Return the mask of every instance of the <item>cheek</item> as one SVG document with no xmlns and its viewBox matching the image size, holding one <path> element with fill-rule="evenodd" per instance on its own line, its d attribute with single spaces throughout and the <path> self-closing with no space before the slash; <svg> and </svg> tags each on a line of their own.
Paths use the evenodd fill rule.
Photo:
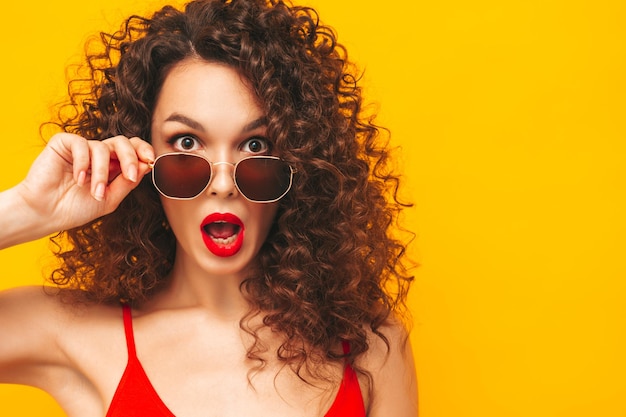
<svg viewBox="0 0 626 417">
<path fill-rule="evenodd" d="M 173 208 L 171 207 L 170 202 L 173 201 L 162 196 L 160 196 L 160 201 L 167 219 L 170 223 L 174 220 L 172 215 L 174 212 Z"/>
<path fill-rule="evenodd" d="M 174 234 L 178 236 L 182 233 L 185 227 L 188 227 L 191 214 L 186 212 L 184 205 L 179 204 L 182 202 L 161 197 L 161 203 L 168 222 Z"/>
<path fill-rule="evenodd" d="M 261 207 L 258 213 L 259 224 L 258 224 L 260 235 L 262 235 L 264 241 L 266 237 L 273 223 L 274 223 L 278 207 L 278 203 L 270 203 L 272 204 L 262 205 L 265 207 Z"/>
</svg>

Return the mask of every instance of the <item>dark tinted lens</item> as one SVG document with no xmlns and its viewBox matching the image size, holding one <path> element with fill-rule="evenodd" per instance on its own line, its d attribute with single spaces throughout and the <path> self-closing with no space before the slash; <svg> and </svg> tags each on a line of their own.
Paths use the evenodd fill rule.
<svg viewBox="0 0 626 417">
<path fill-rule="evenodd" d="M 158 158 L 153 167 L 153 177 L 155 185 L 161 192 L 167 196 L 175 198 L 191 198 L 196 196 L 203 191 L 209 182 L 211 177 L 211 168 L 209 163 L 201 157 L 190 154 L 171 154 Z"/>
<path fill-rule="evenodd" d="M 282 160 L 271 158 L 249 158 L 240 161 L 237 166 L 235 176 L 238 188 L 249 199 L 255 201 L 270 201 L 278 199 L 284 195 L 289 189 L 291 182 L 291 170 L 288 164 Z"/>
</svg>

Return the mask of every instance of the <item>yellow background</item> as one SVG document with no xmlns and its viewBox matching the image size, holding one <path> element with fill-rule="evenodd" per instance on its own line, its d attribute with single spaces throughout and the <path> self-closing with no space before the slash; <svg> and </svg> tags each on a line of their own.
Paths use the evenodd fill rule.
<svg viewBox="0 0 626 417">
<path fill-rule="evenodd" d="M 421 263 L 411 302 L 415 323 L 413 342 L 418 365 L 421 417 L 626 417 L 626 293 L 625 272 L 626 200 L 624 196 L 626 83 L 626 4 L 620 0 L 402 0 L 379 2 L 356 0 L 306 0 L 318 8 L 323 20 L 337 28 L 352 57 L 366 70 L 365 80 L 369 99 L 380 104 L 380 121 L 392 129 L 394 143 L 402 146 L 409 192 L 417 204 L 407 217 L 418 238 L 413 252 Z M 0 31 L 1 159 L 0 190 L 18 182 L 41 147 L 37 125 L 48 118 L 48 106 L 61 98 L 65 90 L 64 68 L 79 57 L 85 37 L 96 30 L 116 28 L 123 15 L 152 8 L 156 2 L 131 0 L 64 0 L 32 3 L 14 1 L 4 8 Z M 42 282 L 41 266 L 47 242 L 41 241 L 0 252 L 1 287 Z M 0 415 L 62 416 L 48 396 L 28 388 L 6 386 L 0 387 Z"/>
</svg>

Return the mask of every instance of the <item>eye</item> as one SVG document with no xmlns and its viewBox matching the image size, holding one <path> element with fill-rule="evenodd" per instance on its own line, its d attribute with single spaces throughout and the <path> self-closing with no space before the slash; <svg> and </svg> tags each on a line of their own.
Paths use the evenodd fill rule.
<svg viewBox="0 0 626 417">
<path fill-rule="evenodd" d="M 256 153 L 254 154 L 268 152 L 270 148 L 270 143 L 266 138 L 260 137 L 254 137 L 247 140 L 243 143 L 241 147 L 242 151 L 250 153 Z"/>
<path fill-rule="evenodd" d="M 181 136 L 174 138 L 171 142 L 174 148 L 178 150 L 186 151 L 190 151 L 195 150 L 199 148 L 199 141 L 192 136 L 184 135 L 186 136 Z"/>
</svg>

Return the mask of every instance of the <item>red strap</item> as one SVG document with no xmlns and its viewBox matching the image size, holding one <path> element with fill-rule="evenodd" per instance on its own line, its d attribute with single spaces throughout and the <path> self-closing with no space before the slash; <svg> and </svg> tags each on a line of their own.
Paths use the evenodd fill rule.
<svg viewBox="0 0 626 417">
<path fill-rule="evenodd" d="M 364 403 L 357 375 L 353 368 L 352 368 L 347 360 L 345 364 L 343 378 L 336 397 L 325 417 L 365 417 L 366 415 Z M 350 355 L 350 344 L 346 341 L 342 341 L 342 346 L 344 355 Z"/>
<path fill-rule="evenodd" d="M 136 356 L 135 344 L 133 332 L 132 321 L 132 312 L 130 306 L 125 304 L 122 306 L 123 310 L 123 319 L 124 327 L 129 358 Z"/>
</svg>

